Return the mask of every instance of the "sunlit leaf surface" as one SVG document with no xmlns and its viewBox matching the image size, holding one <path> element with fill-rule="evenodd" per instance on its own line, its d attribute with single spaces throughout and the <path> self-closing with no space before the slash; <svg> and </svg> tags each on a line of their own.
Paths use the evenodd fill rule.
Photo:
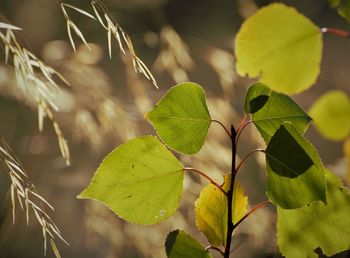
<svg viewBox="0 0 350 258">
<path fill-rule="evenodd" d="M 285 122 L 291 122 L 299 132 L 301 134 L 303 134 L 307 128 L 311 120 L 311 119 L 290 97 L 286 95 L 274 92 L 272 92 L 269 97 L 266 103 L 260 110 L 253 114 L 252 119 L 256 127 L 261 135 L 264 139 L 267 144 L 276 131 Z"/>
<path fill-rule="evenodd" d="M 183 166 L 165 146 L 156 138 L 152 136 L 146 136 L 133 139 L 118 147 L 109 154 L 102 162 L 90 184 L 79 196 L 79 198 L 88 198 L 100 201 L 106 205 L 122 218 L 131 222 L 139 224 L 155 224 L 164 220 L 173 214 L 178 207 L 180 198 L 182 193 L 183 171 Z"/>
<path fill-rule="evenodd" d="M 173 87 L 167 93 L 156 105 L 153 110 L 146 114 L 146 117 L 150 120 L 160 137 L 168 146 L 177 151 L 188 154 L 193 154 L 199 151 L 203 145 L 211 122 L 211 118 L 207 107 L 203 88 L 197 84 L 189 82 L 185 82 Z"/>
<path fill-rule="evenodd" d="M 320 65 L 322 54 L 322 40 L 320 28 L 315 25 L 307 18 L 301 14 L 295 9 L 279 3 L 274 3 L 260 9 L 246 20 L 242 26 L 236 37 L 235 46 L 237 62 L 236 65 L 237 72 L 242 76 L 259 77 L 261 82 L 276 91 L 291 94 L 298 93 L 305 90 L 315 83 L 320 71 Z"/>
</svg>

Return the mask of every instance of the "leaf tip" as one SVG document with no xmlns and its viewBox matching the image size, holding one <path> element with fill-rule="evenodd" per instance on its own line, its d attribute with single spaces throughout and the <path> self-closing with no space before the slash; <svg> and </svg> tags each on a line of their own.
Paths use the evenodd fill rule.
<svg viewBox="0 0 350 258">
<path fill-rule="evenodd" d="M 87 188 L 86 189 L 85 188 L 82 192 L 75 197 L 78 199 L 87 199 L 88 197 L 87 193 L 85 192 L 87 192 Z"/>
</svg>

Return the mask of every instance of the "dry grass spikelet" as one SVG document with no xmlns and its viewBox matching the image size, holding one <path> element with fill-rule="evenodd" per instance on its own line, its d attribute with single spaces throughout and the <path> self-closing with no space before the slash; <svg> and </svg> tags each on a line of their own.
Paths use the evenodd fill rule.
<svg viewBox="0 0 350 258">
<path fill-rule="evenodd" d="M 52 219 L 45 210 L 48 209 L 54 211 L 54 209 L 36 190 L 28 175 L 21 164 L 13 153 L 4 139 L 0 135 L 0 161 L 7 172 L 10 180 L 10 191 L 12 207 L 13 220 L 13 224 L 15 224 L 15 218 L 16 202 L 18 202 L 22 210 L 26 215 L 27 226 L 30 218 L 29 214 L 30 210 L 33 212 L 37 220 L 40 224 L 42 228 L 42 232 L 44 240 L 44 254 L 46 254 L 47 244 L 48 240 L 54 253 L 57 258 L 61 257 L 54 241 L 57 237 L 67 244 L 68 244 L 63 238 L 60 231 Z"/>
<path fill-rule="evenodd" d="M 58 72 L 52 68 L 48 66 L 27 49 L 21 45 L 12 28 L 18 29 L 15 27 L 6 23 L 1 23 L 0 28 L 4 28 L 5 32 L 0 29 L 0 43 L 4 46 L 5 54 L 5 63 L 8 64 L 11 58 L 14 67 L 17 85 L 22 92 L 29 98 L 35 102 L 38 110 L 38 116 L 39 130 L 43 131 L 43 121 L 45 117 L 48 117 L 51 121 L 58 139 L 59 147 L 62 155 L 68 166 L 70 163 L 70 155 L 68 146 L 65 138 L 59 125 L 56 121 L 54 115 L 54 111 L 59 111 L 58 105 L 56 103 L 56 98 L 60 91 L 60 87 L 56 81 L 55 77 L 60 79 L 65 85 L 69 85 L 68 81 Z"/>
<path fill-rule="evenodd" d="M 67 9 L 72 9 L 92 19 L 97 20 L 107 33 L 108 47 L 109 57 L 112 58 L 112 37 L 116 40 L 121 53 L 126 54 L 127 51 L 132 60 L 133 65 L 135 72 L 143 74 L 156 88 L 158 88 L 156 80 L 151 72 L 145 64 L 137 55 L 130 37 L 124 30 L 111 14 L 106 6 L 102 1 L 98 0 L 94 0 L 90 1 L 93 11 L 94 15 L 90 14 L 90 13 L 75 6 L 56 0 L 60 7 L 66 20 L 67 31 L 69 39 L 74 51 L 76 51 L 76 48 L 74 40 L 72 36 L 72 31 L 76 34 L 87 47 L 90 48 L 83 34 L 68 14 Z"/>
</svg>

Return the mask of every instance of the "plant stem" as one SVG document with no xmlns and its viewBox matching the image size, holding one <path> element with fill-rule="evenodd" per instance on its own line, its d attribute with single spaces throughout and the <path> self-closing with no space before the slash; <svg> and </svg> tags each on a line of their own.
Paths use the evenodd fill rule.
<svg viewBox="0 0 350 258">
<path fill-rule="evenodd" d="M 231 244 L 232 234 L 234 229 L 234 225 L 232 219 L 232 204 L 234 189 L 234 185 L 236 173 L 236 146 L 235 142 L 236 140 L 237 132 L 233 126 L 232 124 L 231 126 L 231 134 L 232 154 L 231 177 L 230 188 L 227 195 L 227 199 L 228 203 L 227 207 L 228 211 L 227 232 L 225 249 L 224 254 L 224 258 L 229 258 L 230 254 L 230 250 Z"/>
<path fill-rule="evenodd" d="M 235 142 L 236 146 L 236 150 L 237 148 L 239 139 L 241 134 L 246 127 L 247 126 L 253 122 L 252 120 L 248 120 L 250 121 L 246 121 L 242 127 L 241 127 L 239 131 L 237 129 L 237 136 Z"/>
<path fill-rule="evenodd" d="M 211 246 L 211 245 L 207 247 L 206 250 L 210 250 L 208 249 L 214 250 L 218 252 L 223 256 L 224 256 L 224 252 L 220 249 L 214 246 Z"/>
<path fill-rule="evenodd" d="M 202 176 L 212 183 L 214 185 L 222 192 L 226 195 L 228 194 L 223 188 L 210 177 L 208 175 L 201 171 L 194 168 L 189 167 L 185 167 L 184 170 L 185 171 L 189 171 L 194 172 Z"/>
<path fill-rule="evenodd" d="M 329 33 L 342 37 L 350 37 L 350 32 L 335 28 L 321 28 L 321 32 L 324 33 Z"/>
<path fill-rule="evenodd" d="M 265 150 L 263 149 L 257 149 L 255 150 L 254 150 L 248 153 L 241 161 L 238 165 L 235 172 L 238 173 L 239 170 L 246 160 L 253 154 L 257 152 L 261 152 L 265 153 Z"/>
<path fill-rule="evenodd" d="M 268 201 L 264 201 L 253 208 L 245 215 L 234 225 L 234 229 L 235 228 L 240 224 L 248 217 L 252 214 L 257 210 L 261 208 L 270 203 L 272 202 Z"/>
<path fill-rule="evenodd" d="M 211 120 L 211 122 L 213 122 L 217 123 L 223 128 L 230 138 L 232 137 L 230 132 L 228 130 L 223 124 L 224 123 L 219 122 L 221 121 L 215 120 Z"/>
<path fill-rule="evenodd" d="M 239 133 L 246 122 L 247 118 L 247 113 L 245 113 L 244 116 L 241 121 L 236 131 L 237 135 Z"/>
</svg>

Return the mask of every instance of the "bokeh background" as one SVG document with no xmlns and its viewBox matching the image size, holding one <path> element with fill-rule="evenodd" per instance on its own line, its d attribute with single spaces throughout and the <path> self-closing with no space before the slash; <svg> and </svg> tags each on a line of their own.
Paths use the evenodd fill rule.
<svg viewBox="0 0 350 258">
<path fill-rule="evenodd" d="M 208 244 L 204 236 L 195 228 L 193 204 L 206 182 L 195 175 L 186 174 L 183 196 L 179 210 L 173 217 L 159 225 L 147 227 L 125 223 L 102 204 L 87 200 L 79 200 L 75 197 L 86 187 L 103 157 L 116 146 L 130 138 L 155 132 L 142 116 L 170 87 L 181 81 L 195 81 L 205 88 L 212 117 L 227 125 L 238 125 L 243 115 L 243 103 L 246 90 L 252 80 L 236 76 L 233 42 L 241 23 L 260 7 L 274 1 L 260 0 L 203 0 L 199 1 L 171 0 L 114 0 L 104 1 L 113 16 L 130 36 L 137 54 L 147 65 L 160 85 L 158 90 L 141 75 L 134 72 L 130 56 L 121 54 L 115 40 L 113 44 L 112 59 L 108 57 L 107 33 L 99 23 L 71 9 L 68 14 L 82 32 L 91 47 L 91 51 L 73 34 L 78 49 L 75 54 L 69 42 L 65 21 L 59 6 L 54 0 L 0 0 L 0 12 L 10 23 L 24 29 L 18 36 L 24 46 L 50 66 L 61 72 L 70 83 L 70 87 L 62 85 L 62 92 L 56 97 L 60 112 L 54 112 L 55 121 L 59 124 L 68 143 L 71 153 L 71 166 L 67 167 L 60 153 L 55 131 L 50 120 L 46 119 L 43 132 L 39 132 L 37 108 L 31 99 L 17 87 L 13 66 L 4 64 L 4 48 L 0 53 L 0 135 L 4 137 L 22 163 L 39 193 L 56 208 L 52 215 L 69 245 L 56 241 L 62 257 L 165 257 L 164 242 L 168 232 L 178 228 L 183 229 L 204 244 Z M 19 208 L 16 213 L 16 224 L 12 225 L 11 203 L 9 189 L 9 181 L 5 170 L 0 172 L 0 258 L 43 257 L 43 242 L 41 227 L 32 214 L 30 223 L 26 227 L 25 216 Z M 349 93 L 350 53 L 350 40 L 330 35 L 325 35 L 322 68 L 317 83 L 308 91 L 293 97 L 306 111 L 320 95 L 330 89 L 339 89 Z M 265 207 L 246 220 L 235 233 L 233 241 L 233 257 L 279 257 L 275 236 L 275 208 Z M 230 170 L 230 143 L 221 127 L 214 124 L 210 127 L 208 139 L 201 151 L 193 156 L 178 156 L 186 165 L 201 169 L 220 181 L 221 175 Z M 294 6 L 318 25 L 350 30 L 349 24 L 336 13 L 325 0 L 281 1 Z M 251 206 L 266 200 L 263 161 L 263 157 L 258 155 L 248 161 L 239 175 Z M 332 142 L 321 137 L 312 125 L 306 135 L 317 148 L 324 163 L 335 171 L 345 182 L 346 164 L 343 152 L 342 142 Z M 248 151 L 264 145 L 262 141 L 252 126 L 243 133 L 238 156 L 243 157 Z M 70 1 L 65 2 L 92 13 L 90 1 Z M 47 257 L 55 257 L 49 247 Z M 350 257 L 345 252 L 337 257 Z"/>
</svg>

